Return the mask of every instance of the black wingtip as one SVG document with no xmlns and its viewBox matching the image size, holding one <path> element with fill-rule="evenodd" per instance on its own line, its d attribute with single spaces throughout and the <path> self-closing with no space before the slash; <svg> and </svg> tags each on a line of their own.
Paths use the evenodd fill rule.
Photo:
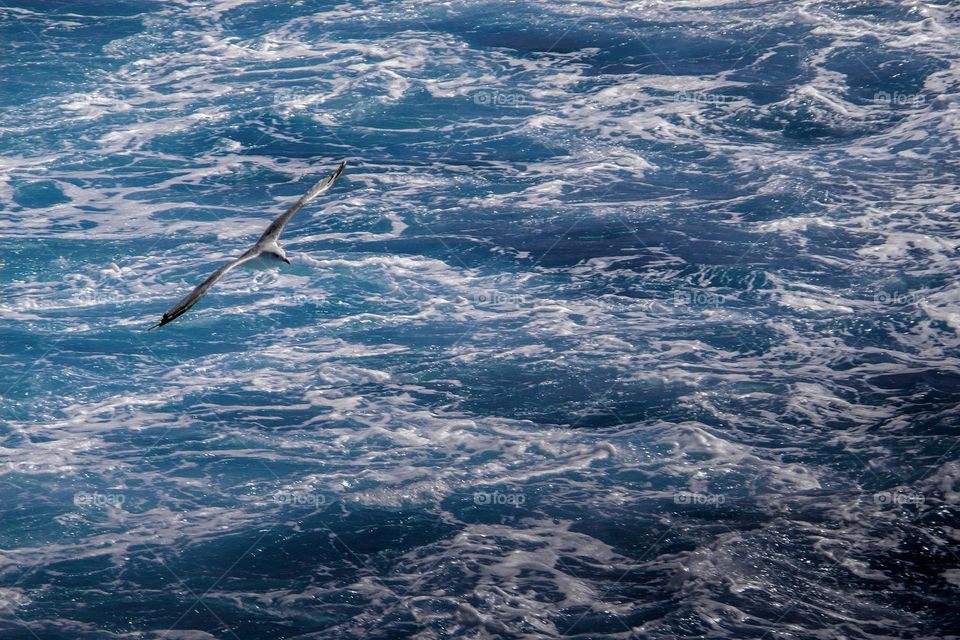
<svg viewBox="0 0 960 640">
<path fill-rule="evenodd" d="M 158 322 L 147 329 L 148 332 L 152 331 L 161 327 L 165 324 L 164 320 L 162 319 Z"/>
</svg>

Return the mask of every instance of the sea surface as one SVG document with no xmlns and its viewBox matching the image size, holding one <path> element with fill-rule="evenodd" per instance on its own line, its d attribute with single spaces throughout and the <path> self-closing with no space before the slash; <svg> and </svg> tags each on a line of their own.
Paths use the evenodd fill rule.
<svg viewBox="0 0 960 640">
<path fill-rule="evenodd" d="M 5 640 L 724 638 L 823 640 L 960 637 L 960 8 L 947 0 L 523 0 L 0 0 L 0 636 Z M 233 270 L 189 314 L 154 332 L 145 329 L 222 263 L 244 252 L 272 219 L 343 159 L 350 163 L 337 184 L 293 218 L 282 239 L 293 264 L 274 271 Z"/>
</svg>

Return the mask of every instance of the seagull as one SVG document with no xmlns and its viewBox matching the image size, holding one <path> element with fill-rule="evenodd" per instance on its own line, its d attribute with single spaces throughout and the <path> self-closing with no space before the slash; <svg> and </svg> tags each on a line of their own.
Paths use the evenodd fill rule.
<svg viewBox="0 0 960 640">
<path fill-rule="evenodd" d="M 316 197 L 330 188 L 343 171 L 346 165 L 344 160 L 335 171 L 312 187 L 294 204 L 270 224 L 254 245 L 239 257 L 222 266 L 186 296 L 167 311 L 157 323 L 149 328 L 148 331 L 164 326 L 184 314 L 199 301 L 218 280 L 235 267 L 257 259 L 268 265 L 278 266 L 280 261 L 291 264 L 284 250 L 278 243 L 278 239 L 286 224 L 299 210 Z"/>
</svg>

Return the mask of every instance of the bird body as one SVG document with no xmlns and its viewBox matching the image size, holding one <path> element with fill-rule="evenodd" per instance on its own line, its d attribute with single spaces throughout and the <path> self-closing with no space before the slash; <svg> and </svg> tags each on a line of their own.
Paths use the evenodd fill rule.
<svg viewBox="0 0 960 640">
<path fill-rule="evenodd" d="M 272 268 L 278 267 L 280 263 L 291 264 L 284 250 L 277 242 L 273 241 L 268 243 L 261 247 L 260 254 L 257 259 L 245 263 L 244 266 L 251 266 L 258 262 Z"/>
<path fill-rule="evenodd" d="M 289 260 L 286 260 L 279 255 L 274 253 L 268 253 L 264 252 L 255 258 L 237 265 L 243 269 L 249 271 L 262 271 L 275 270 L 281 267 L 285 264 L 290 264 Z"/>
<path fill-rule="evenodd" d="M 296 212 L 321 193 L 329 189 L 344 170 L 347 162 L 341 162 L 338 168 L 324 179 L 318 182 L 293 205 L 271 223 L 254 245 L 239 257 L 221 267 L 165 313 L 159 321 L 147 330 L 157 329 L 181 316 L 199 301 L 218 280 L 235 267 L 242 265 L 253 268 L 273 268 L 282 263 L 290 264 L 290 261 L 278 240 L 283 228 Z"/>
</svg>

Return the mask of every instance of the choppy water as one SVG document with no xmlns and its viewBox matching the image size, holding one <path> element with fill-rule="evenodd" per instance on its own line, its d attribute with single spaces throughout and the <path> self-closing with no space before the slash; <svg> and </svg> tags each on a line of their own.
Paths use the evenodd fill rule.
<svg viewBox="0 0 960 640">
<path fill-rule="evenodd" d="M 0 636 L 13 639 L 203 638 L 933 638 L 960 634 L 959 414 L 960 9 L 947 2 L 771 0 L 340 2 L 3 0 L 0 4 L 0 470 Z M 143 330 L 202 277 L 245 248 L 281 210 L 343 157 L 352 163 L 332 192 L 293 219 L 284 236 L 294 264 L 278 272 L 229 274 L 190 314 L 154 333 Z"/>
</svg>

